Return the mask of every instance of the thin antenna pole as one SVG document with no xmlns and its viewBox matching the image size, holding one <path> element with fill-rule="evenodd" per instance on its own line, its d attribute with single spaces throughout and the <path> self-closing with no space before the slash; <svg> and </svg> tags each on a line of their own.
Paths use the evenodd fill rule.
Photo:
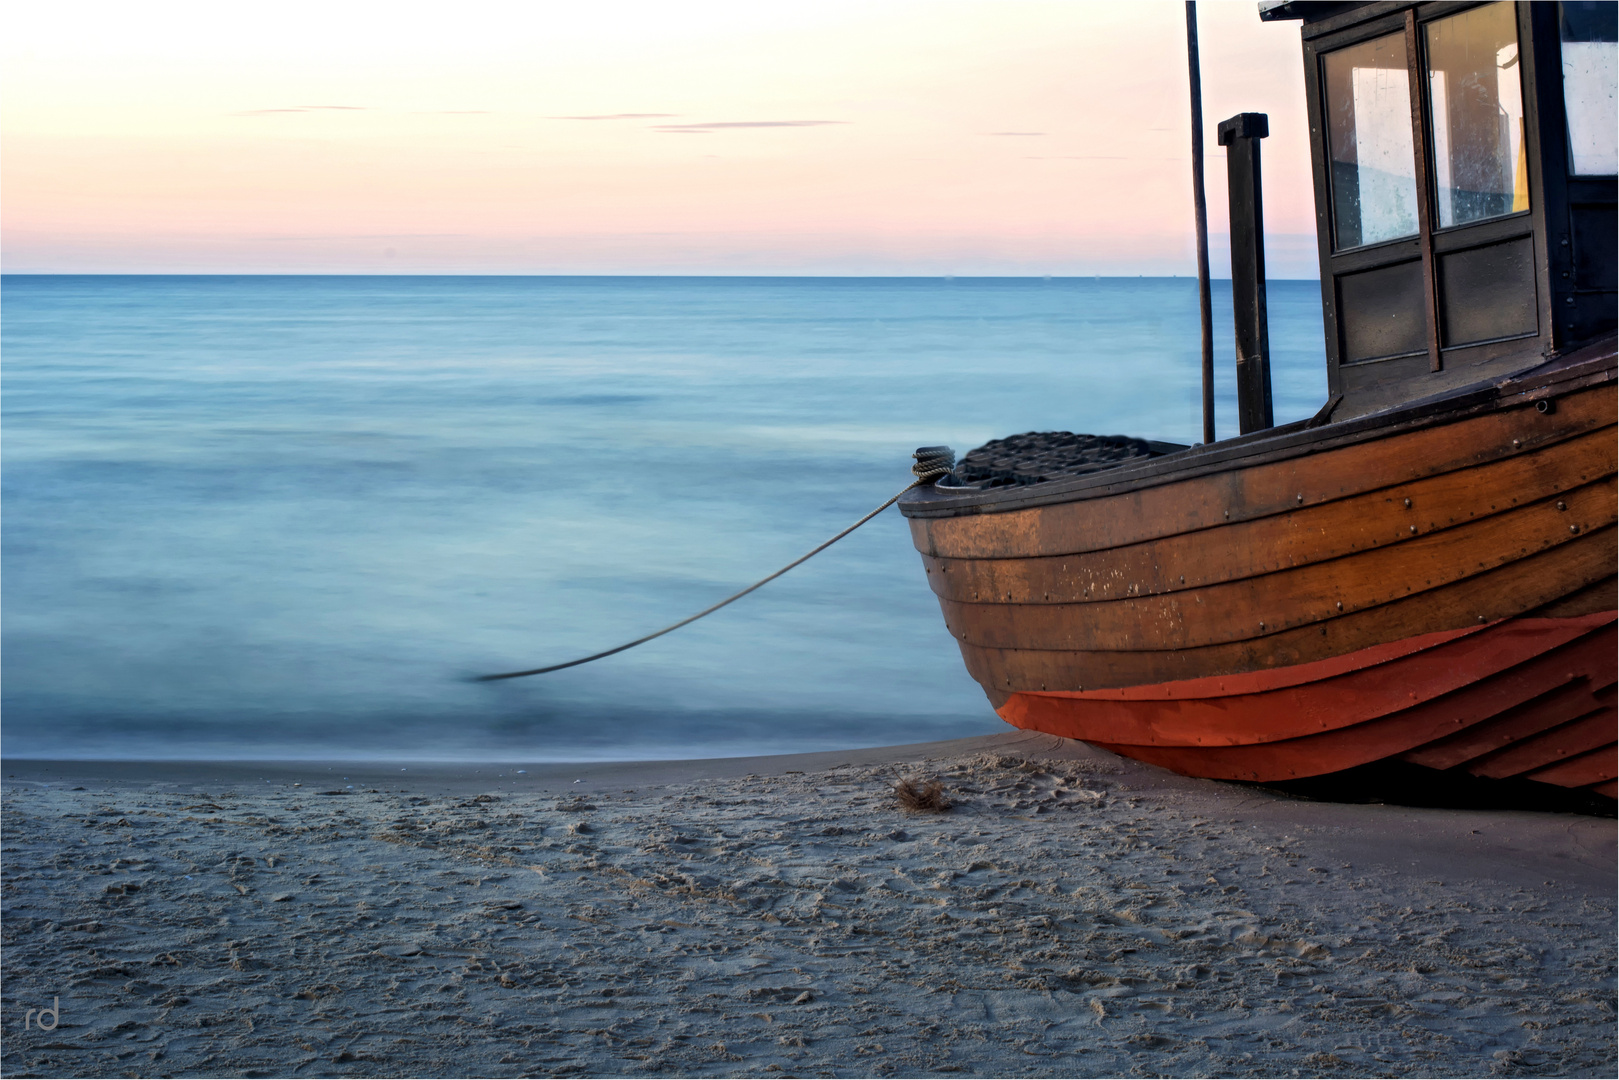
<svg viewBox="0 0 1619 1080">
<path fill-rule="evenodd" d="M 1201 358 L 1203 441 L 1207 445 L 1215 442 L 1213 342 L 1206 199 L 1204 177 L 1204 149 L 1200 68 L 1196 8 L 1195 0 L 1186 0 L 1186 11 L 1192 140 L 1192 162 L 1201 330 Z"/>
</svg>

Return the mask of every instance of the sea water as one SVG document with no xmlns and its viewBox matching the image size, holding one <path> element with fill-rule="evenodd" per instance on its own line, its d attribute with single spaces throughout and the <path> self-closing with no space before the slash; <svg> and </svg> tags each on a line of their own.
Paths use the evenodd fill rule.
<svg viewBox="0 0 1619 1080">
<path fill-rule="evenodd" d="M 701 609 L 801 554 L 905 486 L 913 448 L 947 442 L 960 452 L 1004 434 L 1058 429 L 1190 443 L 1200 438 L 1197 288 L 1191 279 L 907 279 L 9 276 L 3 280 L 3 750 L 8 757 L 345 757 L 525 761 L 710 756 L 922 741 L 1002 729 L 946 631 L 902 518 L 892 509 L 805 565 L 720 613 L 641 648 L 556 674 L 488 684 L 469 676 L 556 663 L 618 644 Z M 1319 290 L 1315 282 L 1272 281 L 1268 296 L 1277 422 L 1310 416 L 1325 400 Z M 1236 433 L 1228 285 L 1215 283 L 1220 434 Z"/>
</svg>

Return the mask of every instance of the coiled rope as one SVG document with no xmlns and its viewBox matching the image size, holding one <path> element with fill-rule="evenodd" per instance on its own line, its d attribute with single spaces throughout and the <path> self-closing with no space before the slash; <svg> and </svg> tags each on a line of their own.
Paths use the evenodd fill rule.
<svg viewBox="0 0 1619 1080">
<path fill-rule="evenodd" d="M 950 472 L 955 462 L 954 451 L 948 446 L 919 447 L 913 454 L 914 462 L 911 470 L 916 479 L 892 497 L 848 527 L 797 559 L 764 578 L 703 610 L 657 631 L 610 649 L 563 663 L 533 669 L 474 677 L 473 681 L 487 682 L 538 675 L 586 664 L 627 650 L 658 638 L 715 612 L 788 572 L 851 533 L 892 505 L 907 492 L 914 488 L 933 481 Z"/>
</svg>

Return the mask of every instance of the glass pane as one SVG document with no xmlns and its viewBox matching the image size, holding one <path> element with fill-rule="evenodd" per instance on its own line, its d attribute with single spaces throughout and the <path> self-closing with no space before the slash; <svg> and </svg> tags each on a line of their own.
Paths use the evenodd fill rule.
<svg viewBox="0 0 1619 1080">
<path fill-rule="evenodd" d="M 1428 24 L 1426 28 L 1428 80 L 1433 129 L 1438 225 L 1443 228 L 1529 209 L 1521 79 L 1514 3 L 1498 1 Z"/>
<path fill-rule="evenodd" d="M 1619 110 L 1616 106 L 1616 83 L 1619 79 L 1619 5 L 1605 0 L 1601 2 L 1560 3 L 1562 64 L 1571 171 L 1581 175 L 1612 175 L 1619 171 Z"/>
<path fill-rule="evenodd" d="M 1413 235 L 1418 231 L 1410 94 L 1403 33 L 1395 33 L 1325 55 L 1326 105 L 1336 245 L 1342 249 Z"/>
</svg>

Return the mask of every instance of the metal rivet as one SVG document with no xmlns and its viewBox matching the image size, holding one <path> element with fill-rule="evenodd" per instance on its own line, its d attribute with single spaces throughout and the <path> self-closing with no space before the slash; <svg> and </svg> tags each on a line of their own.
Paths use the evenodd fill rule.
<svg viewBox="0 0 1619 1080">
<path fill-rule="evenodd" d="M 1265 624 L 1262 620 L 1259 624 L 1259 628 L 1262 630 L 1266 629 L 1265 628 Z"/>
<path fill-rule="evenodd" d="M 1413 525 L 1410 528 L 1410 533 L 1415 535 L 1418 531 L 1417 526 Z"/>
<path fill-rule="evenodd" d="M 1579 531 L 1579 525 L 1570 525 L 1569 530 L 1571 534 L 1577 534 Z"/>
<path fill-rule="evenodd" d="M 1341 601 L 1336 603 L 1336 607 L 1338 611 L 1343 611 L 1343 605 Z"/>
<path fill-rule="evenodd" d="M 1298 503 L 1301 504 L 1304 502 L 1304 496 L 1300 492 L 1296 497 Z"/>
<path fill-rule="evenodd" d="M 1410 498 L 1404 498 L 1404 506 L 1409 509 L 1412 505 L 1412 502 Z"/>
<path fill-rule="evenodd" d="M 1512 444 L 1515 448 L 1520 446 L 1521 444 L 1520 440 L 1516 438 L 1512 440 Z"/>
<path fill-rule="evenodd" d="M 1567 503 L 1561 500 L 1557 502 L 1556 506 L 1559 511 L 1567 511 Z"/>
</svg>

